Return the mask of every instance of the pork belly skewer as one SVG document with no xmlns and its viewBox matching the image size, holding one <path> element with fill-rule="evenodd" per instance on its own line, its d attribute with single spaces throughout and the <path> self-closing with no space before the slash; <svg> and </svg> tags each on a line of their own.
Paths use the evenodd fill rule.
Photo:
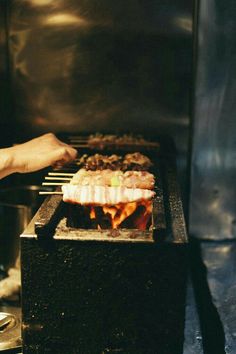
<svg viewBox="0 0 236 354">
<path fill-rule="evenodd" d="M 97 171 L 87 171 L 84 169 L 80 169 L 73 177 L 69 184 L 65 184 L 62 186 L 63 196 L 63 200 L 66 202 L 84 205 L 113 205 L 121 203 L 128 203 L 151 199 L 156 194 L 153 190 L 155 182 L 154 177 L 151 173 L 144 171 L 127 171 L 127 172 L 107 170 Z"/>
<path fill-rule="evenodd" d="M 83 186 L 75 185 L 68 185 L 62 185 L 63 201 L 74 204 L 87 205 L 99 205 L 97 206 L 106 205 L 114 205 L 122 203 L 138 202 L 145 200 L 149 200 L 153 198 L 155 194 L 155 192 L 151 190 L 134 188 L 119 187 L 97 186 L 93 186 L 87 185 Z"/>
<path fill-rule="evenodd" d="M 95 205 L 112 205 L 122 203 L 127 203 L 135 201 L 148 200 L 152 198 L 155 194 L 152 190 L 154 187 L 155 182 L 154 177 L 151 173 L 144 171 L 127 171 L 127 172 L 107 170 L 97 171 L 86 171 L 85 169 L 81 169 L 71 178 L 70 183 L 56 182 L 44 182 L 43 185 L 56 185 L 54 186 L 62 185 L 63 199 L 66 202 L 84 205 L 94 204 Z M 55 177 L 59 179 L 64 177 Z"/>
<path fill-rule="evenodd" d="M 42 195 L 63 195 L 63 201 L 68 203 L 84 205 L 99 205 L 97 206 L 106 205 L 114 205 L 123 203 L 138 202 L 146 200 L 150 200 L 154 197 L 155 193 L 154 191 L 150 190 L 134 188 L 119 187 L 97 186 L 83 186 L 73 185 L 68 184 L 62 186 L 62 191 L 40 191 L 39 194 Z"/>
</svg>

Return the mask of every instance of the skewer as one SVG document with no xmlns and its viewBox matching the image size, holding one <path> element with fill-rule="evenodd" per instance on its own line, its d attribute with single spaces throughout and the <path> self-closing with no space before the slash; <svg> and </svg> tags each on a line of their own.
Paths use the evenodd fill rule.
<svg viewBox="0 0 236 354">
<path fill-rule="evenodd" d="M 101 142 L 101 144 L 94 143 L 88 144 L 89 143 L 83 144 L 72 144 L 70 145 L 74 148 L 87 148 L 91 147 L 93 148 L 98 147 L 101 145 L 105 147 L 116 146 L 117 148 L 122 147 L 128 146 L 135 147 L 159 147 L 159 143 L 155 142 L 136 143 L 131 142 L 119 143 L 112 142 L 112 143 L 105 142 Z"/>
<path fill-rule="evenodd" d="M 64 177 L 57 177 L 59 176 L 51 177 L 47 177 L 46 175 L 45 180 L 57 180 L 70 181 L 71 179 L 72 178 Z"/>
<path fill-rule="evenodd" d="M 56 183 L 58 182 L 44 182 L 43 181 L 42 186 L 60 186 L 68 184 L 69 183 L 64 183 L 60 182 Z"/>
<path fill-rule="evenodd" d="M 73 173 L 72 172 L 70 172 L 75 170 L 76 172 L 78 170 L 78 166 L 77 166 L 76 170 L 74 166 L 73 169 L 71 166 L 67 168 L 64 166 L 63 169 L 65 171 L 70 171 L 69 173 Z M 59 166 L 58 168 L 54 168 L 54 171 L 61 171 L 61 169 Z M 57 173 L 62 173 L 60 172 L 54 172 Z"/>
<path fill-rule="evenodd" d="M 39 191 L 39 194 L 42 195 L 62 195 L 63 193 L 64 192 L 56 191 Z"/>
<path fill-rule="evenodd" d="M 48 175 L 51 176 L 64 176 L 73 177 L 74 175 L 74 173 L 70 173 L 58 172 L 49 172 Z"/>
<path fill-rule="evenodd" d="M 87 143 L 85 144 L 71 144 L 70 146 L 74 148 L 86 148 L 87 147 L 88 149 L 89 145 Z"/>
</svg>

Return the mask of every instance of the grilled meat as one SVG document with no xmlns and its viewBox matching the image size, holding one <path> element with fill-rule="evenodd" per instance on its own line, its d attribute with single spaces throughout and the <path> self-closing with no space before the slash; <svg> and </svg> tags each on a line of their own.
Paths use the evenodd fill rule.
<svg viewBox="0 0 236 354">
<path fill-rule="evenodd" d="M 93 135 L 90 135 L 88 140 L 88 144 L 90 148 L 103 149 L 107 147 L 120 148 L 125 147 L 123 146 L 146 145 L 153 144 L 157 145 L 157 143 L 150 143 L 150 142 L 146 140 L 140 135 L 135 136 L 130 134 L 125 134 L 120 136 L 112 134 L 105 134 L 97 133 Z"/>
<path fill-rule="evenodd" d="M 80 185 L 85 186 L 83 185 L 100 186 L 110 186 L 117 187 L 122 186 L 128 188 L 153 189 L 155 182 L 154 175 L 148 172 L 144 171 L 128 171 L 124 172 L 120 171 L 105 170 L 99 171 L 87 171 L 84 169 L 80 169 L 74 176 L 70 182 L 70 184 L 76 185 Z"/>
<path fill-rule="evenodd" d="M 69 184 L 62 186 L 63 196 L 63 201 L 65 202 L 84 205 L 114 205 L 122 203 L 139 202 L 137 201 L 147 200 L 151 199 L 155 194 L 155 192 L 150 190 L 137 188 L 115 187 L 104 186 L 84 185 L 73 185 Z"/>
<path fill-rule="evenodd" d="M 80 159 L 77 164 L 81 167 L 87 170 L 92 170 L 92 171 L 108 169 L 113 170 L 120 170 L 125 171 L 129 170 L 140 171 L 147 171 L 152 165 L 152 163 L 148 157 L 140 153 L 136 152 L 136 153 L 127 154 L 123 157 L 115 154 L 109 156 L 105 155 L 97 154 L 89 156 L 84 154 Z"/>
</svg>

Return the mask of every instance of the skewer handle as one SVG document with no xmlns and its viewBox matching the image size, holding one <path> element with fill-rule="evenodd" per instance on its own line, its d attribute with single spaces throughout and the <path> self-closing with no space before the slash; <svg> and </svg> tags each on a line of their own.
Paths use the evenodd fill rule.
<svg viewBox="0 0 236 354">
<path fill-rule="evenodd" d="M 45 180 L 60 180 L 67 181 L 71 181 L 71 178 L 67 177 L 56 177 L 58 176 L 51 177 L 47 177 L 46 175 Z"/>
<path fill-rule="evenodd" d="M 70 173 L 60 172 L 49 172 L 48 175 L 51 176 L 64 176 L 73 177 L 74 175 L 74 173 Z"/>
<path fill-rule="evenodd" d="M 55 182 L 43 182 L 42 185 L 45 186 L 60 186 L 68 184 L 68 181 L 67 183 L 57 182 L 59 183 Z"/>
<path fill-rule="evenodd" d="M 50 191 L 52 192 L 48 191 L 39 191 L 39 194 L 42 195 L 63 195 L 63 192 L 57 191 Z"/>
<path fill-rule="evenodd" d="M 87 143 L 85 144 L 70 144 L 71 147 L 76 148 L 88 148 L 89 146 Z"/>
</svg>

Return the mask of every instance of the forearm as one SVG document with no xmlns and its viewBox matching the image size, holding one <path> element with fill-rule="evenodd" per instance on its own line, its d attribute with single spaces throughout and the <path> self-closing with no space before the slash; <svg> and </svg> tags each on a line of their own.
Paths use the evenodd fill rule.
<svg viewBox="0 0 236 354">
<path fill-rule="evenodd" d="M 3 149 L 0 149 L 0 179 L 6 176 L 16 172 L 23 173 L 34 172 L 49 166 L 53 166 L 57 165 L 61 166 L 72 161 L 76 158 L 77 151 L 68 145 L 57 139 L 55 135 L 51 133 L 49 133 L 33 139 L 25 143 L 16 145 L 15 146 Z"/>
</svg>

